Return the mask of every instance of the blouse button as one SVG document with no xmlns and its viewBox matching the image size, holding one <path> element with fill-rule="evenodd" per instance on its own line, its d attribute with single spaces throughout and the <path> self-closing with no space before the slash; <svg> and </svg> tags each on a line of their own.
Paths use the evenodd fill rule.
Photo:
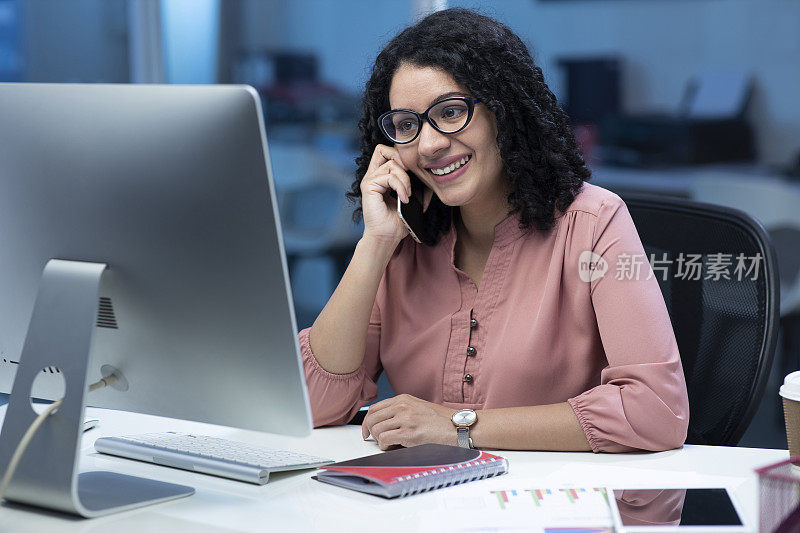
<svg viewBox="0 0 800 533">
<path fill-rule="evenodd" d="M 470 356 L 475 356 L 477 352 L 477 351 L 474 347 L 470 346 L 469 346 L 467 350 L 467 355 Z"/>
<path fill-rule="evenodd" d="M 478 326 L 478 322 L 477 319 L 473 318 L 471 318 L 470 321 L 470 327 L 473 328 L 477 327 Z"/>
<path fill-rule="evenodd" d="M 473 382 L 473 376 L 470 374 L 466 374 L 463 379 L 465 383 L 466 382 L 469 383 Z"/>
</svg>

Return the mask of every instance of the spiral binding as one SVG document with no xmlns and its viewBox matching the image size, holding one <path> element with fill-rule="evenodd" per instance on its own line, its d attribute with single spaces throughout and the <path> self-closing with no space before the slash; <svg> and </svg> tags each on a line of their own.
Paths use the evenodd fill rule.
<svg viewBox="0 0 800 533">
<path fill-rule="evenodd" d="M 495 476 L 506 472 L 508 467 L 507 459 L 502 458 L 488 460 L 482 459 L 407 475 L 394 478 L 393 482 L 401 484 L 402 490 L 400 497 L 407 496 L 440 488 Z"/>
</svg>

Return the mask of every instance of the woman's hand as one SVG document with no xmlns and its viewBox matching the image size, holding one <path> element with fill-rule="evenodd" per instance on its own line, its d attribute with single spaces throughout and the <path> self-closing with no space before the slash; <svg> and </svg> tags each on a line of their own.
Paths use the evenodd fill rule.
<svg viewBox="0 0 800 533">
<path fill-rule="evenodd" d="M 367 171 L 360 185 L 362 197 L 362 207 L 365 227 L 364 236 L 373 238 L 396 245 L 408 232 L 396 212 L 396 199 L 390 196 L 389 191 L 394 190 L 404 203 L 408 201 L 411 191 L 410 180 L 399 154 L 396 148 L 378 144 L 375 149 Z"/>
<path fill-rule="evenodd" d="M 362 424 L 362 436 L 366 440 L 371 434 L 382 450 L 398 445 L 406 447 L 429 443 L 457 445 L 457 433 L 451 419 L 456 410 L 422 400 L 411 395 L 403 394 L 372 404 Z"/>
</svg>

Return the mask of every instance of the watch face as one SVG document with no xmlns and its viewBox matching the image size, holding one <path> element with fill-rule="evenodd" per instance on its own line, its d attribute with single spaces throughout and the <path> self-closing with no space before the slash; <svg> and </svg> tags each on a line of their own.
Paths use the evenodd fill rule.
<svg viewBox="0 0 800 533">
<path fill-rule="evenodd" d="M 477 419 L 477 415 L 474 410 L 467 409 L 463 409 L 458 411 L 453 415 L 452 420 L 456 425 L 461 426 L 468 426 L 474 423 Z"/>
</svg>

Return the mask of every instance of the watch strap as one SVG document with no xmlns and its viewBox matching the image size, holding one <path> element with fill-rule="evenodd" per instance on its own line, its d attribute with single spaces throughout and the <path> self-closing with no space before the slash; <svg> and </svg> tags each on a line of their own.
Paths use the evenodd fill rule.
<svg viewBox="0 0 800 533">
<path fill-rule="evenodd" d="M 471 440 L 469 436 L 469 427 L 465 426 L 456 427 L 457 431 L 457 441 L 459 447 L 468 448 L 473 448 Z"/>
</svg>

